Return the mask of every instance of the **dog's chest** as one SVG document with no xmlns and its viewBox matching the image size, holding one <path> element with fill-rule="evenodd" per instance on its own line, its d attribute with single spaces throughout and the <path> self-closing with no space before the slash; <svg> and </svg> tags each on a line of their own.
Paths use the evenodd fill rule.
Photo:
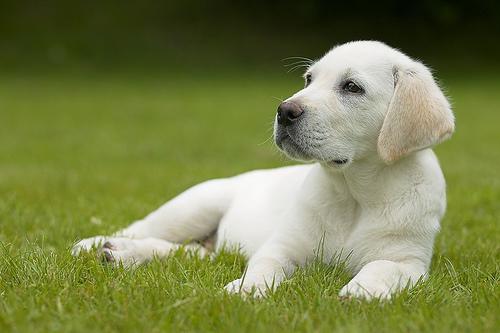
<svg viewBox="0 0 500 333">
<path fill-rule="evenodd" d="M 312 233 L 312 241 L 316 243 L 318 250 L 326 254 L 328 259 L 342 252 L 346 244 L 357 224 L 359 219 L 359 207 L 353 199 L 347 196 L 337 196 L 329 202 L 325 202 L 322 206 L 312 212 L 311 220 L 313 228 L 311 229 Z"/>
</svg>

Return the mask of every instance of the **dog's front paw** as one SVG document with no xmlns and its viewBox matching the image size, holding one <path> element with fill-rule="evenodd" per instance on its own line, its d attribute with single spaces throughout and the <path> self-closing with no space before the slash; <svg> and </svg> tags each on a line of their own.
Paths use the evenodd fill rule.
<svg viewBox="0 0 500 333">
<path fill-rule="evenodd" d="M 243 287 L 242 284 L 242 279 L 237 279 L 227 284 L 224 288 L 225 291 L 232 294 L 239 293 L 241 292 Z"/>
<path fill-rule="evenodd" d="M 109 238 L 102 246 L 101 251 L 103 256 L 103 260 L 107 262 L 112 264 L 117 265 L 121 263 L 125 268 L 133 267 L 146 261 L 147 261 L 147 257 L 142 253 L 141 249 L 136 242 L 136 240 L 127 238 L 120 238 Z"/>
<path fill-rule="evenodd" d="M 81 240 L 75 243 L 72 248 L 71 253 L 73 256 L 77 256 L 83 252 L 88 252 L 93 249 L 93 248 L 98 249 L 106 242 L 106 237 L 104 236 L 94 236 L 96 237 L 92 237 Z"/>
<path fill-rule="evenodd" d="M 340 290 L 339 295 L 342 298 L 357 298 L 369 300 L 375 299 L 388 300 L 390 299 L 393 291 L 391 287 L 381 281 L 357 281 L 355 278 L 346 285 Z"/>
<path fill-rule="evenodd" d="M 238 279 L 231 282 L 224 287 L 225 291 L 232 294 L 240 294 L 243 296 L 249 296 L 257 298 L 264 297 L 269 292 L 269 287 L 264 283 L 253 283 L 242 279 Z"/>
</svg>

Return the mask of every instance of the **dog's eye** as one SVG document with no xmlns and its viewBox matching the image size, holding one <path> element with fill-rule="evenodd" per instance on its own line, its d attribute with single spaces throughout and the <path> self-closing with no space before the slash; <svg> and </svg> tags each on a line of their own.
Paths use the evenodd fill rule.
<svg viewBox="0 0 500 333">
<path fill-rule="evenodd" d="M 342 89 L 347 92 L 359 94 L 363 92 L 363 89 L 356 84 L 352 81 L 348 81 L 343 85 Z"/>
<path fill-rule="evenodd" d="M 309 86 L 312 80 L 312 76 L 311 74 L 307 74 L 305 77 L 305 87 Z"/>
</svg>

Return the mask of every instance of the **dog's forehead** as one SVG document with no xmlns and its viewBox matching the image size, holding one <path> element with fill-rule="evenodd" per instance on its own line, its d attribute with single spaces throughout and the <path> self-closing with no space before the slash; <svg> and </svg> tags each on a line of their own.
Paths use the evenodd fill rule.
<svg viewBox="0 0 500 333">
<path fill-rule="evenodd" d="M 344 44 L 333 48 L 319 60 L 317 61 L 311 69 L 318 69 L 322 72 L 328 72 L 333 74 L 337 74 L 348 69 L 355 71 L 374 71 L 378 69 L 384 70 L 391 67 L 395 63 L 399 53 L 398 51 L 380 42 L 365 41 L 353 42 Z"/>
</svg>

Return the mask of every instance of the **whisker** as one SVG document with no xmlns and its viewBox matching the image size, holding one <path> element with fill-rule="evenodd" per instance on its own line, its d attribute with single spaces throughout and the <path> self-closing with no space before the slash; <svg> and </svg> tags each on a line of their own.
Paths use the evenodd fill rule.
<svg viewBox="0 0 500 333">
<path fill-rule="evenodd" d="M 262 146 L 265 145 L 272 140 L 273 140 L 273 136 L 272 135 L 270 136 L 264 141 L 258 144 L 258 146 Z"/>
<path fill-rule="evenodd" d="M 300 68 L 304 67 L 305 68 L 309 68 L 314 62 L 314 60 L 304 57 L 299 57 L 295 56 L 293 57 L 289 57 L 281 60 L 283 61 L 294 60 L 299 60 L 284 65 L 285 67 L 289 67 L 291 68 L 287 71 L 288 73 L 292 72 L 297 69 Z"/>
<path fill-rule="evenodd" d="M 271 134 L 264 142 L 258 144 L 258 146 L 261 146 L 266 144 L 272 140 L 273 140 L 274 136 L 274 121 L 273 120 L 270 124 L 270 127 L 268 127 L 267 131 L 272 133 Z"/>
<path fill-rule="evenodd" d="M 291 57 L 287 57 L 283 59 L 282 60 L 282 61 L 293 60 L 297 59 L 306 61 L 310 63 L 312 63 L 315 61 L 311 59 L 310 58 L 297 56 L 293 56 Z"/>
<path fill-rule="evenodd" d="M 287 71 L 289 73 L 294 71 L 299 68 L 308 68 L 311 66 L 307 65 L 297 65 L 291 68 Z"/>
<path fill-rule="evenodd" d="M 310 63 L 306 61 L 295 61 L 297 62 L 293 62 L 288 64 L 284 64 L 285 67 L 289 67 L 295 65 L 301 64 L 308 65 L 309 67 Z"/>
<path fill-rule="evenodd" d="M 285 102 L 284 101 L 282 98 L 274 97 L 276 96 L 272 96 L 270 97 L 280 102 L 281 103 Z"/>
</svg>

